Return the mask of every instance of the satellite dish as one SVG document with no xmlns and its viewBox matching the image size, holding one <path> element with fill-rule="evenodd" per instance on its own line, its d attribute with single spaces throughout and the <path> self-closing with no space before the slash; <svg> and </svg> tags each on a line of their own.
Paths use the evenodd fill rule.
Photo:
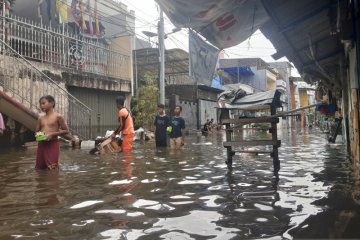
<svg viewBox="0 0 360 240">
<path fill-rule="evenodd" d="M 142 31 L 143 34 L 150 38 L 153 37 L 157 36 L 158 34 L 153 32 L 147 31 Z"/>
</svg>

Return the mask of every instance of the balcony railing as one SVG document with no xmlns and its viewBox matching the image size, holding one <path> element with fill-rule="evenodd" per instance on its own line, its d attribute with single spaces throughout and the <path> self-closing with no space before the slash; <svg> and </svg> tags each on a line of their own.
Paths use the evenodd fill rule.
<svg viewBox="0 0 360 240">
<path fill-rule="evenodd" d="M 92 137 L 91 128 L 91 114 L 92 110 L 85 105 L 79 100 L 70 94 L 65 87 L 50 78 L 8 45 L 1 40 L 0 41 L 0 86 L 3 91 L 10 94 L 13 98 L 22 103 L 27 107 L 35 112 L 41 112 L 38 101 L 41 96 L 48 95 L 52 95 L 56 100 L 56 111 L 60 113 L 68 124 L 72 133 L 79 136 L 84 139 L 89 139 Z"/>
<path fill-rule="evenodd" d="M 126 80 L 130 79 L 129 76 L 124 76 L 124 68 L 130 68 L 130 55 L 112 49 L 106 44 L 104 40 L 86 38 L 79 34 L 74 34 L 69 32 L 68 28 L 64 26 L 57 28 L 52 28 L 48 26 L 42 26 L 38 23 L 17 16 L 11 15 L 6 17 L 0 16 L 1 25 L 0 37 L 10 46 L 26 59 L 60 66 L 78 71 Z"/>
</svg>

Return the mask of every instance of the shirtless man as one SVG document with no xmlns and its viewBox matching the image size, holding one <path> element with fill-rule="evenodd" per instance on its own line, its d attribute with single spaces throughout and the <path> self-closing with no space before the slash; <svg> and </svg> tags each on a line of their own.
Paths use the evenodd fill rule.
<svg viewBox="0 0 360 240">
<path fill-rule="evenodd" d="M 48 95 L 40 98 L 39 102 L 41 110 L 46 114 L 43 116 L 39 117 L 36 128 L 36 132 L 41 132 L 45 133 L 46 139 L 45 141 L 39 141 L 38 144 L 37 154 L 36 161 L 36 169 L 58 169 L 59 155 L 60 147 L 58 139 L 58 136 L 63 136 L 69 133 L 68 128 L 64 120 L 63 116 L 56 112 L 54 112 L 55 100 L 52 96 Z"/>
</svg>

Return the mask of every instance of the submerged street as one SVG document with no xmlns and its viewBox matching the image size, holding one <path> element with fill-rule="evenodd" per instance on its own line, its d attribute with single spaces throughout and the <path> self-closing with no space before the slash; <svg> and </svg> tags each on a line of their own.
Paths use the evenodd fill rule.
<svg viewBox="0 0 360 240">
<path fill-rule="evenodd" d="M 125 155 L 91 155 L 85 150 L 61 149 L 61 171 L 35 171 L 34 166 L 36 149 L 7 150 L 0 153 L 0 239 L 207 239 L 249 239 L 260 238 L 269 239 L 316 238 L 354 238 L 360 236 L 358 225 L 360 218 L 359 197 L 360 187 L 359 174 L 352 171 L 350 160 L 343 145 L 328 145 L 324 134 L 314 128 L 303 133 L 298 129 L 282 130 L 281 136 L 282 144 L 279 150 L 281 165 L 278 179 L 272 175 L 272 160 L 269 156 L 260 154 L 257 156 L 249 154 L 234 157 L 233 170 L 229 173 L 225 163 L 226 152 L 222 145 L 223 133 L 215 133 L 206 137 L 193 135 L 187 137 L 185 150 L 172 153 L 169 149 L 156 150 L 153 142 L 135 143 L 133 154 Z"/>
</svg>

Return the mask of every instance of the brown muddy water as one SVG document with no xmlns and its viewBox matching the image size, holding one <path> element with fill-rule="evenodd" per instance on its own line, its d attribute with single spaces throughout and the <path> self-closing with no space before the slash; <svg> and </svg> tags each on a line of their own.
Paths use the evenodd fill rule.
<svg viewBox="0 0 360 240">
<path fill-rule="evenodd" d="M 155 150 L 153 142 L 137 143 L 132 154 L 105 155 L 101 156 L 88 154 L 85 150 L 62 149 L 61 158 L 61 168 L 60 172 L 34 171 L 35 149 L 2 149 L 0 155 L 0 239 L 260 239 L 325 238 L 360 238 L 360 185 L 358 172 L 354 170 L 343 145 L 328 145 L 323 134 L 314 129 L 303 134 L 297 129 L 290 131 L 283 131 L 280 151 L 281 167 L 279 178 L 273 177 L 271 157 L 264 155 L 244 155 L 235 157 L 233 169 L 230 173 L 225 165 L 226 151 L 222 146 L 223 134 L 214 134 L 207 137 L 199 136 L 189 136 L 186 140 L 187 145 L 183 151 L 173 152 L 165 149 Z"/>
</svg>

